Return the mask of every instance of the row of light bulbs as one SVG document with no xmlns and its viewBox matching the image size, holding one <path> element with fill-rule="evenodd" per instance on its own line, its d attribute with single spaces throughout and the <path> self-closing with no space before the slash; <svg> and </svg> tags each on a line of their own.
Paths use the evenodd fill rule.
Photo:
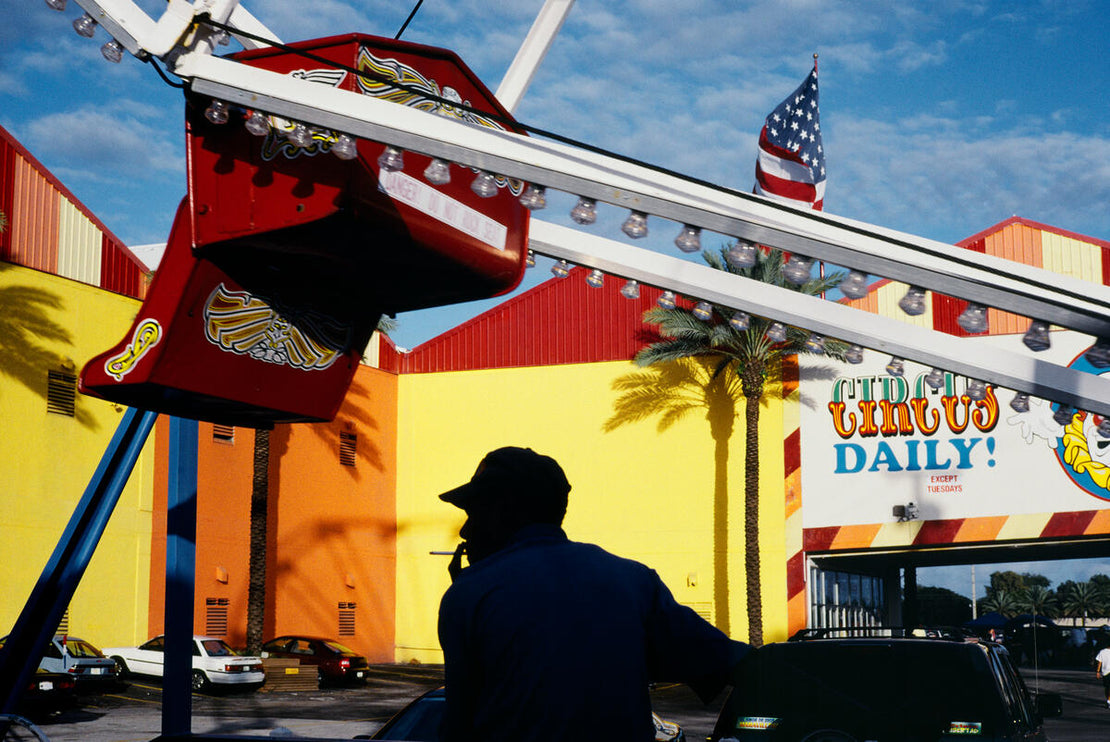
<svg viewBox="0 0 1110 742">
<path fill-rule="evenodd" d="M 986 307 L 971 302 L 957 321 L 968 334 L 981 334 L 988 330 Z M 814 259 L 792 254 L 783 268 L 784 278 L 800 286 L 810 280 Z M 850 299 L 864 298 L 869 291 L 869 275 L 852 269 L 838 287 Z M 1048 323 L 1034 320 L 1024 337 L 1024 343 L 1034 351 L 1047 350 L 1050 344 Z M 684 253 L 695 253 L 701 250 L 701 227 L 685 224 L 673 242 Z M 594 224 L 597 218 L 597 200 L 581 196 L 570 212 L 571 219 L 581 225 Z M 898 304 L 907 315 L 916 316 L 925 312 L 925 289 L 912 285 Z M 648 235 L 648 214 L 632 209 L 620 229 L 634 240 Z M 434 185 L 445 185 L 451 180 L 449 163 L 434 157 L 423 173 L 426 180 Z M 754 264 L 755 245 L 739 240 L 729 251 L 730 262 L 739 267 L 749 267 Z M 480 170 L 470 187 L 479 197 L 490 198 L 497 194 L 498 186 L 494 174 Z M 355 138 L 340 132 L 331 144 L 331 150 L 339 159 L 348 160 L 358 157 Z M 531 211 L 546 208 L 546 188 L 530 183 L 520 197 L 521 203 Z M 257 137 L 270 133 L 270 117 L 254 109 L 245 120 L 245 128 Z M 403 151 L 388 145 L 378 160 L 379 168 L 388 171 L 403 170 Z M 307 147 L 313 140 L 313 128 L 296 121 L 286 135 L 294 146 Z M 1099 340 L 1087 355 L 1091 363 L 1100 368 L 1110 366 L 1110 343 Z M 229 120 L 230 105 L 215 99 L 204 113 L 212 123 L 223 124 Z M 85 13 L 73 22 L 74 29 L 81 36 L 92 38 L 98 24 L 90 14 Z M 115 64 L 121 61 L 124 48 L 113 38 L 100 48 L 104 57 Z M 48 6 L 59 11 L 65 11 L 67 0 L 45 0 Z M 228 44 L 227 31 L 219 31 L 217 43 Z"/>
<path fill-rule="evenodd" d="M 970 334 L 982 334 L 988 331 L 987 307 L 975 302 L 970 302 L 956 320 L 961 328 Z M 793 253 L 783 267 L 784 279 L 801 286 L 811 279 L 814 259 Z M 870 290 L 869 275 L 851 268 L 837 288 L 849 299 L 863 299 Z M 739 269 L 755 265 L 757 245 L 739 238 L 726 252 L 728 262 Z M 1033 319 L 1022 342 L 1036 353 L 1050 348 L 1048 322 Z M 911 285 L 897 305 L 909 316 L 919 316 L 927 310 L 925 288 Z M 701 227 L 684 223 L 674 243 L 684 254 L 701 251 Z M 582 195 L 570 212 L 571 219 L 579 225 L 592 225 L 597 219 L 597 200 Z M 648 215 L 643 211 L 631 210 L 621 227 L 622 232 L 635 240 L 648 235 Z M 331 143 L 330 151 L 343 161 L 358 157 L 356 139 L 348 134 L 338 132 Z M 422 176 L 433 185 L 445 185 L 451 181 L 450 163 L 433 157 Z M 546 187 L 529 183 L 519 198 L 522 205 L 532 211 L 546 208 Z M 480 170 L 471 184 L 471 190 L 483 199 L 497 195 L 498 187 L 494 174 Z M 1110 340 L 1099 338 L 1084 356 L 1096 368 L 1110 367 Z M 254 109 L 245 117 L 244 126 L 254 136 L 264 136 L 271 132 L 270 118 L 260 111 Z M 404 167 L 403 150 L 387 145 L 378 159 L 379 169 L 399 172 Z M 305 123 L 295 122 L 285 136 L 294 146 L 307 147 L 313 141 L 313 129 Z M 213 124 L 226 124 L 230 117 L 230 105 L 214 99 L 204 113 Z M 92 38 L 98 23 L 87 11 L 73 22 L 74 30 L 83 37 Z M 117 40 L 112 39 L 101 47 L 102 54 L 109 62 L 120 63 L 124 49 Z M 740 332 L 750 329 L 751 316 L 737 309 L 728 319 L 729 326 Z M 966 393 L 973 400 L 985 399 L 987 384 L 978 380 L 969 380 Z M 786 326 L 776 321 L 768 326 L 765 336 L 773 342 L 785 342 Z M 714 313 L 709 302 L 698 301 L 690 312 L 701 321 L 709 321 Z M 1018 392 L 1009 404 L 1019 414 L 1030 409 L 1030 395 Z M 934 390 L 945 384 L 945 372 L 934 367 L 924 380 Z M 825 337 L 813 332 L 806 342 L 807 351 L 823 354 Z M 849 363 L 857 364 L 863 361 L 863 347 L 852 343 L 843 354 Z M 668 310 L 676 307 L 677 295 L 666 289 L 656 301 L 659 306 Z M 885 369 L 892 376 L 904 376 L 904 360 L 893 356 Z M 639 298 L 639 283 L 629 279 L 619 292 L 628 299 Z M 589 286 L 600 289 L 604 284 L 604 273 L 594 268 L 585 279 Z M 1068 424 L 1075 411 L 1062 404 L 1053 417 L 1061 424 Z M 561 259 L 551 269 L 555 277 L 566 278 L 572 266 Z M 44 0 L 48 6 L 58 11 L 66 10 L 68 0 Z M 1110 439 L 1110 419 L 1106 419 L 1098 427 L 1099 434 Z M 230 42 L 227 32 L 222 30 L 216 37 L 217 43 L 225 45 Z M 529 250 L 528 265 L 534 265 L 534 257 Z"/>
<path fill-rule="evenodd" d="M 987 310 L 983 305 L 972 302 L 958 318 L 959 325 L 970 334 L 982 334 L 988 330 Z M 810 280 L 814 259 L 792 254 L 783 268 L 784 278 L 800 286 Z M 869 293 L 869 275 L 852 268 L 837 288 L 850 299 L 861 299 Z M 1026 345 L 1035 352 L 1050 348 L 1048 323 L 1034 319 L 1023 339 Z M 673 242 L 683 253 L 701 252 L 701 227 L 685 224 Z M 911 286 L 898 304 L 907 315 L 918 316 L 926 311 L 925 288 Z M 571 219 L 581 225 L 594 224 L 597 218 L 597 200 L 581 196 L 570 212 Z M 632 209 L 620 229 L 633 240 L 646 237 L 648 233 L 647 213 Z M 434 157 L 423 173 L 426 180 L 434 185 L 445 185 L 451 180 L 449 163 Z M 531 211 L 546 208 L 546 188 L 530 183 L 520 197 L 521 203 Z M 340 132 L 332 144 L 331 150 L 339 159 L 348 160 L 358 157 L 354 137 Z M 470 188 L 480 197 L 489 198 L 497 194 L 498 187 L 494 175 L 480 170 Z M 395 171 L 403 169 L 403 151 L 388 145 L 377 162 L 382 170 Z M 1088 359 L 1096 368 L 1110 367 L 1110 342 L 1100 339 L 1088 354 Z M 251 112 L 244 125 L 252 134 L 263 136 L 270 132 L 269 118 L 257 110 Z M 289 141 L 300 148 L 312 142 L 312 128 L 298 121 L 287 134 Z M 98 23 L 87 11 L 72 23 L 75 30 L 82 37 L 93 38 Z M 215 99 L 206 111 L 207 118 L 214 123 L 221 124 L 228 122 L 229 105 Z M 114 63 L 122 61 L 123 47 L 113 38 L 101 47 L 102 56 Z M 754 265 L 754 245 L 741 241 L 729 251 L 750 252 L 751 256 L 733 263 L 739 267 Z M 66 10 L 67 0 L 44 0 L 48 6 L 59 11 Z M 221 29 L 216 38 L 221 45 L 229 44 L 229 35 Z"/>
<path fill-rule="evenodd" d="M 989 385 L 982 380 L 968 379 L 965 394 L 973 401 L 985 400 Z M 741 310 L 734 310 L 727 323 L 740 333 L 750 328 L 751 315 Z M 947 383 L 945 371 L 935 366 L 922 380 L 931 388 L 938 391 Z M 775 343 L 785 342 L 787 338 L 787 326 L 774 320 L 766 329 L 765 337 Z M 826 337 L 813 331 L 805 342 L 806 350 L 814 354 L 824 354 Z M 707 321 L 712 319 L 714 308 L 709 302 L 698 300 L 690 311 L 698 320 Z M 1010 402 L 1011 409 L 1020 414 L 1030 410 L 1030 395 L 1018 391 Z M 1062 404 L 1054 413 L 1054 420 L 1063 426 L 1069 424 L 1076 413 L 1075 408 Z M 844 353 L 845 360 L 852 364 L 863 363 L 864 347 L 851 343 Z M 675 309 L 678 297 L 671 290 L 664 290 L 656 301 L 657 306 L 666 309 Z M 905 373 L 904 358 L 892 357 L 884 369 L 892 376 L 903 377 Z M 629 279 L 619 291 L 623 296 L 630 299 L 639 299 L 640 293 L 637 280 Z M 573 266 L 567 260 L 558 260 L 550 270 L 558 278 L 567 278 Z M 587 285 L 600 289 L 604 284 L 605 274 L 597 269 L 592 269 L 585 278 Z M 1103 418 L 1096 430 L 1101 437 L 1110 438 L 1110 418 Z M 748 243 L 739 243 L 728 250 L 731 255 L 737 250 L 754 255 L 755 246 Z M 1037 333 L 1047 335 L 1048 328 L 1046 323 L 1035 322 Z M 1030 332 L 1024 338 L 1025 344 L 1035 350 L 1047 349 L 1047 338 L 1044 338 L 1044 347 L 1033 348 L 1030 342 Z M 532 268 L 535 264 L 534 254 L 529 250 L 527 265 Z M 1097 344 L 1088 353 L 1088 359 L 1097 348 Z"/>
<path fill-rule="evenodd" d="M 93 38 L 98 24 L 96 20 L 86 11 L 82 16 L 74 20 L 72 25 L 77 34 L 86 38 Z M 101 52 L 104 58 L 110 62 L 119 64 L 122 60 L 124 49 L 121 43 L 115 39 L 111 39 L 101 47 Z M 65 11 L 69 0 L 44 0 L 50 8 L 60 12 Z M 226 31 L 220 30 L 215 33 L 213 39 L 220 45 L 227 46 L 230 42 L 230 34 Z"/>
<path fill-rule="evenodd" d="M 736 268 L 750 268 L 756 264 L 758 245 L 738 238 L 726 251 L 726 260 Z M 784 279 L 801 286 L 811 279 L 813 259 L 792 253 L 783 267 Z M 969 334 L 983 334 L 988 328 L 986 307 L 972 301 L 956 321 Z M 860 299 L 868 293 L 869 276 L 851 269 L 838 287 L 849 299 Z M 1048 322 L 1034 320 L 1023 338 L 1024 344 L 1035 352 L 1050 348 Z M 920 316 L 927 309 L 925 289 L 911 285 L 898 305 L 909 316 Z M 592 225 L 597 219 L 597 200 L 581 196 L 570 212 L 571 219 L 579 225 Z M 674 242 L 681 251 L 692 254 L 701 250 L 701 228 L 685 223 Z M 631 209 L 620 230 L 633 239 L 643 238 L 648 234 L 647 213 Z M 433 185 L 445 185 L 451 181 L 450 163 L 433 157 L 422 176 Z M 494 174 L 479 170 L 470 187 L 473 192 L 484 199 L 496 196 L 499 187 Z M 341 159 L 350 160 L 358 156 L 355 137 L 339 132 L 331 141 L 331 152 Z M 528 183 L 518 199 L 532 212 L 546 207 L 546 187 Z M 404 167 L 404 151 L 388 144 L 376 162 L 383 171 L 401 171 Z M 263 136 L 271 131 L 270 117 L 256 109 L 246 115 L 244 126 L 252 135 Z M 312 142 L 314 129 L 297 121 L 284 135 L 296 146 L 305 147 Z M 231 107 L 225 102 L 214 99 L 204 114 L 213 124 L 226 124 L 230 118 Z M 1087 359 L 1096 367 L 1110 367 L 1110 344 L 1100 340 L 1087 353 Z M 741 332 L 750 329 L 751 315 L 736 309 L 727 320 L 732 329 Z M 786 342 L 787 326 L 774 320 L 765 331 L 766 338 L 775 343 Z M 971 378 L 965 392 L 970 399 L 978 401 L 987 397 L 987 383 Z M 713 306 L 704 300 L 696 302 L 690 313 L 700 320 L 711 321 L 714 311 Z M 814 354 L 824 353 L 826 338 L 818 333 L 810 333 L 805 349 Z M 934 389 L 941 389 L 946 382 L 944 370 L 933 368 L 923 381 Z M 863 361 L 864 347 L 851 343 L 843 355 L 848 363 L 858 364 Z M 675 309 L 679 297 L 672 291 L 664 290 L 655 303 L 665 309 Z M 1018 392 L 1009 405 L 1018 413 L 1030 410 L 1030 395 Z M 638 281 L 628 279 L 619 292 L 630 300 L 640 298 Z M 904 359 L 893 356 L 885 368 L 888 374 L 900 377 L 904 375 Z M 602 288 L 606 274 L 593 268 L 584 279 L 591 288 Z M 573 266 L 567 260 L 558 260 L 550 270 L 558 278 L 567 278 Z M 1065 425 L 1075 412 L 1070 408 L 1063 406 L 1054 414 Z M 1110 419 L 1099 426 L 1099 434 L 1110 437 Z M 535 266 L 534 254 L 529 249 L 527 266 Z"/>
</svg>

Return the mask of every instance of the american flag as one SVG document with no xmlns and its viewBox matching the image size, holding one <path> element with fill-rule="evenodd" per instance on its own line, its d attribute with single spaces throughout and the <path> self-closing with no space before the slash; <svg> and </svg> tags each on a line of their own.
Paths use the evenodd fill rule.
<svg viewBox="0 0 1110 742">
<path fill-rule="evenodd" d="M 760 135 L 758 156 L 756 166 L 756 193 L 779 199 L 793 205 L 822 209 L 825 186 L 825 161 L 819 121 L 817 64 L 802 84 L 767 117 Z"/>
</svg>

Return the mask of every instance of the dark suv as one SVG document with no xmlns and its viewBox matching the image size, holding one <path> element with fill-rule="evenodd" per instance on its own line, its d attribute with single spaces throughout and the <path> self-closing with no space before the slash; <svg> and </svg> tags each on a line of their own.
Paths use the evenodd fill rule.
<svg viewBox="0 0 1110 742">
<path fill-rule="evenodd" d="M 1060 694 L 1051 693 L 1031 695 L 1004 647 L 949 631 L 872 628 L 864 630 L 807 630 L 788 642 L 765 645 L 739 668 L 733 689 L 719 717 L 711 740 L 778 742 L 936 742 L 971 738 L 985 742 L 1043 742 L 1042 717 L 1061 715 Z"/>
</svg>

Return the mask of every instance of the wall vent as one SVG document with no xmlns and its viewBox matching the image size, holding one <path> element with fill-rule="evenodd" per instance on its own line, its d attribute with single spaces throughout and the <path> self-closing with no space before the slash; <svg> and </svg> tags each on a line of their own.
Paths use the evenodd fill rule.
<svg viewBox="0 0 1110 742">
<path fill-rule="evenodd" d="M 695 601 L 682 603 L 690 608 L 702 618 L 711 623 L 714 623 L 714 607 L 711 601 Z"/>
<path fill-rule="evenodd" d="M 235 427 L 229 425 L 213 424 L 213 441 L 229 444 L 234 443 L 234 435 Z"/>
<path fill-rule="evenodd" d="M 71 417 L 75 416 L 77 385 L 77 379 L 75 375 L 62 371 L 48 370 L 47 412 Z"/>
<path fill-rule="evenodd" d="M 341 637 L 353 637 L 356 633 L 356 610 L 357 604 L 353 601 L 340 601 L 338 604 L 338 635 Z"/>
<path fill-rule="evenodd" d="M 60 622 L 55 633 L 57 635 L 68 635 L 70 630 L 70 617 L 69 608 L 67 607 L 64 612 Z"/>
<path fill-rule="evenodd" d="M 205 633 L 209 636 L 219 637 L 226 636 L 228 632 L 228 615 L 229 599 L 209 597 L 205 599 L 206 611 Z"/>
<path fill-rule="evenodd" d="M 357 460 L 357 433 L 340 432 L 339 457 L 341 465 L 355 468 Z"/>
</svg>

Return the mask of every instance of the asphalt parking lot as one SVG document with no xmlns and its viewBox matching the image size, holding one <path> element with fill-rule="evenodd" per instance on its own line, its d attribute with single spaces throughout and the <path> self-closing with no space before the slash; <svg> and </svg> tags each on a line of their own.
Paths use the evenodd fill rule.
<svg viewBox="0 0 1110 742">
<path fill-rule="evenodd" d="M 442 684 L 442 667 L 429 665 L 385 665 L 372 667 L 366 686 L 307 691 L 200 694 L 192 695 L 192 729 L 194 733 L 241 735 L 255 737 L 305 737 L 349 739 L 355 735 L 373 733 L 398 710 L 423 693 Z M 147 742 L 161 733 L 161 687 L 158 680 L 139 676 L 129 676 L 130 686 L 123 692 L 84 697 L 81 707 L 35 723 L 54 742 Z M 704 738 L 711 730 L 724 695 L 707 707 L 685 686 L 667 685 L 653 690 L 653 704 L 660 715 L 683 726 L 691 742 Z"/>
<path fill-rule="evenodd" d="M 215 733 L 265 737 L 314 737 L 349 739 L 358 734 L 372 733 L 400 708 L 427 690 L 442 685 L 442 667 L 398 665 L 374 667 L 366 686 L 307 691 L 218 692 L 191 695 L 193 733 Z M 129 686 L 123 692 L 83 697 L 81 707 L 35 723 L 53 742 L 137 742 L 155 739 L 161 732 L 161 686 L 158 679 L 141 676 L 128 676 Z"/>
<path fill-rule="evenodd" d="M 422 665 L 375 665 L 366 686 L 315 691 L 289 691 L 192 695 L 193 732 L 262 737 L 349 739 L 358 734 L 372 733 L 409 701 L 442 683 L 442 667 Z M 161 688 L 157 682 L 134 676 L 125 692 L 86 698 L 82 707 L 39 722 L 42 731 L 54 742 L 147 742 L 161 734 Z M 1062 693 L 1064 716 L 1046 721 L 1047 737 L 1052 742 L 1085 742 L 1110 739 L 1110 712 L 1092 671 L 1075 669 L 1022 670 L 1030 688 Z M 686 687 L 667 685 L 653 690 L 653 707 L 662 717 L 683 725 L 688 742 L 697 742 L 710 733 L 724 695 L 706 706 Z"/>
</svg>

